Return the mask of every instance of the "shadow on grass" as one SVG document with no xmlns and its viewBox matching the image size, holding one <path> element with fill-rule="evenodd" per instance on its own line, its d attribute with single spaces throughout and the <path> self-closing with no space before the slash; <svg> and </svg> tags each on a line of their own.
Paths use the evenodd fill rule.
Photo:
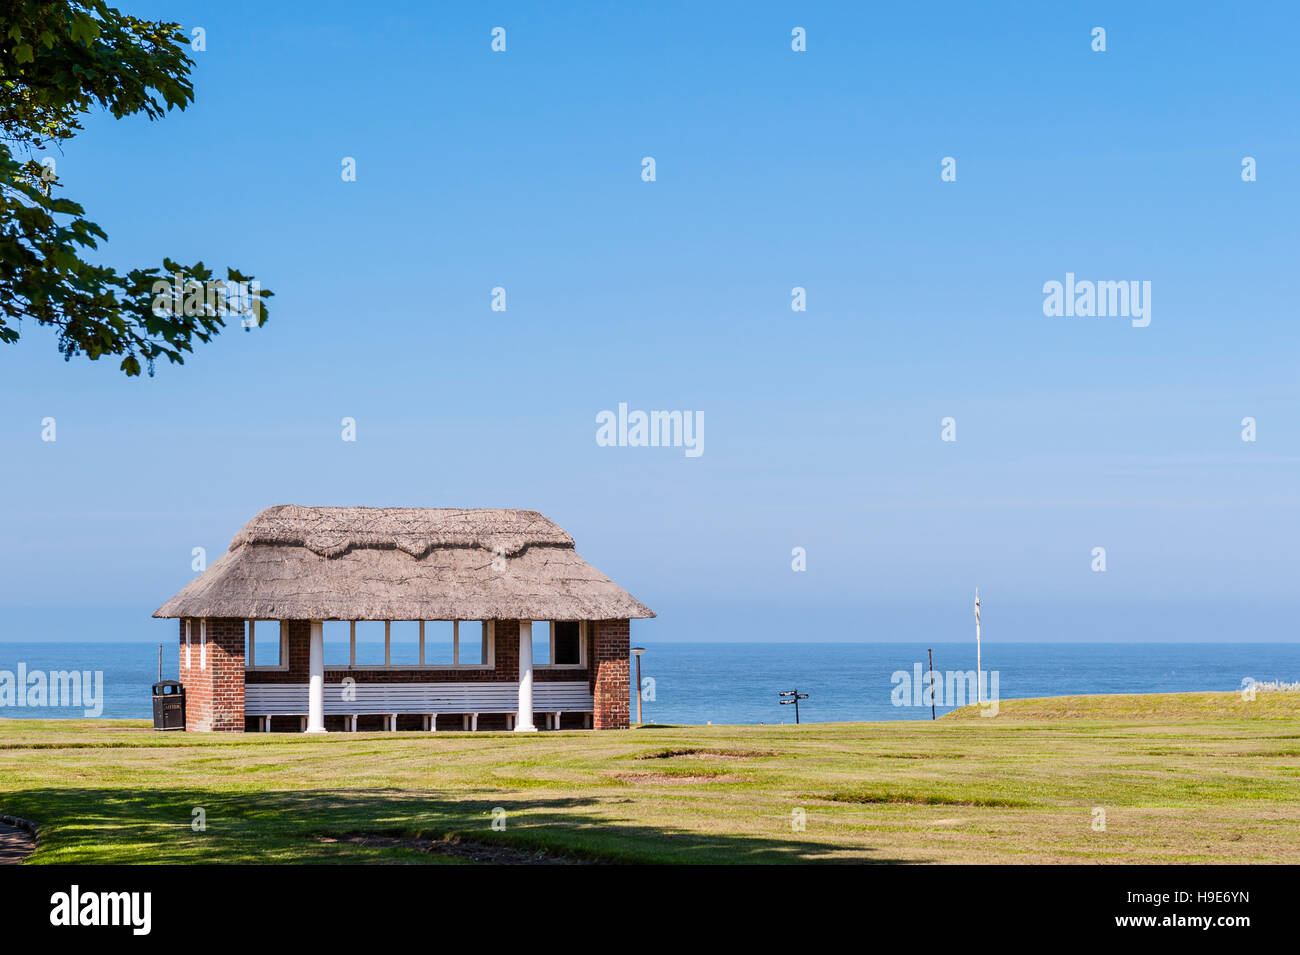
<svg viewBox="0 0 1300 955">
<path fill-rule="evenodd" d="M 802 833 L 781 834 L 789 819 L 772 818 L 772 837 L 698 831 L 625 818 L 621 806 L 634 801 L 623 796 L 532 799 L 521 794 L 467 793 L 462 798 L 395 790 L 366 791 L 149 789 L 145 790 L 49 788 L 14 791 L 0 796 L 3 810 L 34 821 L 40 828 L 39 848 L 29 863 L 98 864 L 270 864 L 445 863 L 465 860 L 391 844 L 394 840 L 331 841 L 337 837 L 363 834 L 435 841 L 449 838 L 595 862 L 626 863 L 890 863 L 902 860 L 875 857 L 870 850 L 810 840 Z M 494 811 L 505 809 L 506 831 L 492 830 Z"/>
</svg>

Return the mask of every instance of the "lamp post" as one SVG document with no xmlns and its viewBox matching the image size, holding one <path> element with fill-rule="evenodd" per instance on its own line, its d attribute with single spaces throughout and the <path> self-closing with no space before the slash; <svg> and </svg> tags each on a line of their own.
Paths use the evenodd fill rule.
<svg viewBox="0 0 1300 955">
<path fill-rule="evenodd" d="M 929 663 L 929 669 L 932 709 L 932 720 L 936 720 L 935 709 L 935 696 L 934 675 L 932 653 L 932 648 L 928 648 L 927 651 Z"/>
<path fill-rule="evenodd" d="M 631 652 L 635 658 L 636 664 L 636 686 L 637 722 L 639 726 L 642 722 L 641 675 L 641 655 L 645 652 L 645 648 L 641 647 L 632 647 Z"/>
<path fill-rule="evenodd" d="M 982 670 L 981 647 L 980 616 L 980 601 L 978 588 L 977 586 L 975 594 L 974 612 L 977 647 L 977 702 L 983 704 L 982 695 Z"/>
</svg>

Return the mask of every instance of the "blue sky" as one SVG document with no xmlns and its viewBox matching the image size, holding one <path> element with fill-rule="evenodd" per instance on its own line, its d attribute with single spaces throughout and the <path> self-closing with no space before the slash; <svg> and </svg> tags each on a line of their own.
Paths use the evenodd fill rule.
<svg viewBox="0 0 1300 955">
<path fill-rule="evenodd" d="M 0 511 L 9 544 L 0 551 L 1 638 L 171 639 L 174 625 L 147 616 L 190 578 L 193 546 L 215 558 L 252 514 L 274 503 L 533 507 L 569 529 L 585 557 L 661 614 L 633 629 L 642 640 L 963 640 L 978 583 L 988 640 L 1293 640 L 1297 600 L 1296 216 L 1300 177 L 1294 9 L 1282 3 L 1188 8 L 1182 4 L 804 5 L 311 4 L 149 2 L 122 9 L 206 29 L 207 51 L 195 53 L 196 104 L 157 123 L 95 116 L 56 160 L 65 188 L 110 235 L 101 259 L 121 267 L 158 263 L 164 255 L 250 270 L 277 292 L 266 328 L 227 334 L 151 379 L 126 380 L 110 362 L 61 361 L 50 333 L 27 324 L 21 344 L 0 348 Z M 1043 316 L 1043 285 L 1065 277 L 1152 282 L 1152 322 Z M 596 446 L 595 415 L 618 406 L 703 412 L 706 451 Z M 807 288 L 807 312 L 790 310 L 792 287 Z M 507 28 L 507 52 L 490 51 L 494 26 Z M 790 50 L 792 27 L 807 29 L 807 52 Z M 340 440 L 342 417 L 357 419 L 357 442 Z M 39 440 L 45 416 L 57 418 L 57 442 Z M 507 311 L 489 309 L 493 286 L 507 289 Z M 956 158 L 957 182 L 939 180 L 944 156 Z M 1256 158 L 1258 181 L 1241 181 L 1242 157 Z M 791 571 L 793 547 L 807 548 L 807 572 Z M 945 416 L 957 419 L 957 441 L 939 440 Z M 1257 419 L 1258 440 L 1241 441 L 1243 417 Z M 657 181 L 641 181 L 643 156 L 655 157 Z M 1107 51 L 1090 49 L 1094 26 L 1107 29 Z M 1107 572 L 1091 571 L 1096 546 L 1107 548 Z M 339 176 L 346 156 L 357 159 L 357 182 Z"/>
</svg>

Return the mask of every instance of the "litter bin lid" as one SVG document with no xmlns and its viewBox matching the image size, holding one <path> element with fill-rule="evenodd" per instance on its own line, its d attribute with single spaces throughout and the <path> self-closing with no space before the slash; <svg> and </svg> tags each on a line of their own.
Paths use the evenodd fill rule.
<svg viewBox="0 0 1300 955">
<path fill-rule="evenodd" d="M 166 695 L 178 693 L 184 685 L 177 681 L 168 680 L 153 684 L 153 695 Z"/>
</svg>

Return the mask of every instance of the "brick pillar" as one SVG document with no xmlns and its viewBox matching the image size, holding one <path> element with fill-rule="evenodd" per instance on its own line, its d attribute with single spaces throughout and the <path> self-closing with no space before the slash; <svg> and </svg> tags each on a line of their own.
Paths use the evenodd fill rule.
<svg viewBox="0 0 1300 955">
<path fill-rule="evenodd" d="M 266 682 L 288 683 L 293 682 L 308 682 L 309 657 L 311 622 L 307 620 L 289 620 L 281 622 L 285 638 L 285 651 L 288 655 L 288 673 L 279 673 L 267 674 L 271 678 Z"/>
<path fill-rule="evenodd" d="M 591 658 L 591 682 L 594 701 L 594 717 L 593 724 L 595 729 L 627 729 L 630 724 L 630 676 L 629 672 L 630 640 L 630 620 L 599 620 L 592 624 L 594 631 Z"/>
<path fill-rule="evenodd" d="M 189 666 L 186 665 L 185 619 L 180 620 L 181 679 L 186 691 L 186 730 L 242 732 L 244 727 L 244 620 L 229 618 L 215 618 L 204 621 L 190 619 Z M 206 653 L 203 646 L 203 633 L 206 633 Z"/>
<path fill-rule="evenodd" d="M 511 619 L 493 621 L 494 639 L 494 670 L 482 678 L 488 680 L 510 682 L 518 680 L 519 631 L 519 620 Z"/>
</svg>

